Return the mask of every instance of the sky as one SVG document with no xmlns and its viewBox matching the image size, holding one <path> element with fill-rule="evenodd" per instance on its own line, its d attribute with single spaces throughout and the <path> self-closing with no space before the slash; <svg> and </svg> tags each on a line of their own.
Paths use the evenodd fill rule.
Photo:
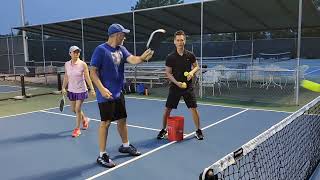
<svg viewBox="0 0 320 180">
<path fill-rule="evenodd" d="M 129 12 L 132 6 L 136 5 L 136 0 L 24 0 L 25 22 L 29 22 L 29 25 L 43 24 L 62 21 L 73 19 L 78 19 L 82 18 L 89 17 L 114 14 L 124 12 Z M 18 27 L 22 25 L 21 21 L 20 6 L 20 0 L 0 0 L 0 35 L 11 34 L 11 27 Z M 196 2 L 200 0 L 184 0 L 185 3 Z"/>
</svg>

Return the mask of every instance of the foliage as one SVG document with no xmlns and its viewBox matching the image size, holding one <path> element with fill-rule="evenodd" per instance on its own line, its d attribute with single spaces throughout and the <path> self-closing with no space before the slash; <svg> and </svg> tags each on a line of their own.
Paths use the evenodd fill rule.
<svg viewBox="0 0 320 180">
<path fill-rule="evenodd" d="M 155 7 L 168 6 L 166 5 L 180 4 L 184 2 L 183 0 L 140 0 L 138 1 L 137 1 L 135 6 L 130 8 L 133 10 L 142 9 L 143 9 Z"/>
</svg>

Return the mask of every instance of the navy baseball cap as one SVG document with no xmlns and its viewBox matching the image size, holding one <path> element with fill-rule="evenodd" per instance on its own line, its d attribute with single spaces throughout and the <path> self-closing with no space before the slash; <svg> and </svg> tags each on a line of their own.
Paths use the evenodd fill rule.
<svg viewBox="0 0 320 180">
<path fill-rule="evenodd" d="M 122 25 L 118 24 L 113 24 L 109 26 L 108 31 L 108 36 L 113 35 L 111 34 L 122 32 L 128 34 L 126 33 L 130 33 L 130 30 L 129 29 L 125 29 Z"/>
</svg>

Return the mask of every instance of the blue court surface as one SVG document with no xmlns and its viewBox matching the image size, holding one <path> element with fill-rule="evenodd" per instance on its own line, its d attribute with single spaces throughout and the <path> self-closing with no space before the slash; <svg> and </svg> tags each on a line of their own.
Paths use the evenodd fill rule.
<svg viewBox="0 0 320 180">
<path fill-rule="evenodd" d="M 205 138 L 202 142 L 194 138 L 194 125 L 189 111 L 184 103 L 180 103 L 178 109 L 173 111 L 171 115 L 183 115 L 185 119 L 185 136 L 183 141 L 177 142 L 170 142 L 166 140 L 157 140 L 156 137 L 161 127 L 162 115 L 166 101 L 141 99 L 126 97 L 126 103 L 128 114 L 128 122 L 129 140 L 143 155 L 136 157 L 130 157 L 118 152 L 121 141 L 114 124 L 110 126 L 107 146 L 107 150 L 111 157 L 117 164 L 116 168 L 106 169 L 96 164 L 96 159 L 98 155 L 98 136 L 99 114 L 97 102 L 86 102 L 83 107 L 85 113 L 91 119 L 89 130 L 83 131 L 81 136 L 77 138 L 72 138 L 71 133 L 75 125 L 75 117 L 67 106 L 62 114 L 57 108 L 4 117 L 0 117 L 0 145 L 1 179 L 33 179 L 131 179 L 141 180 L 148 179 L 158 180 L 171 179 L 188 179 L 193 180 L 198 179 L 199 173 L 205 168 L 266 130 L 289 115 L 290 113 L 208 105 L 199 103 L 200 118 Z"/>
<path fill-rule="evenodd" d="M 21 88 L 17 86 L 4 85 L 0 85 L 0 93 L 5 93 L 16 92 L 21 91 Z"/>
</svg>

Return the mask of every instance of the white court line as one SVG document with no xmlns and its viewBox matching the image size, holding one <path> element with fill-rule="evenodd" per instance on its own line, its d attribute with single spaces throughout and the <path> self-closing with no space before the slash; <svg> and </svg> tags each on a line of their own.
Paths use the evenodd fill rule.
<svg viewBox="0 0 320 180">
<path fill-rule="evenodd" d="M 235 108 L 240 109 L 256 110 L 263 111 L 275 112 L 286 113 L 291 114 L 292 112 L 283 111 L 269 110 L 262 109 L 248 108 L 236 107 L 230 106 L 218 105 L 202 103 L 199 103 L 197 104 L 210 106 L 217 107 Z M 55 107 L 44 109 L 33 111 L 22 113 L 11 115 L 4 116 L 0 116 L 0 119 L 3 118 L 18 116 L 20 115 L 24 115 L 32 113 L 54 109 L 58 109 L 59 107 L 57 106 Z M 166 101 L 166 100 L 154 98 L 147 98 L 133 97 L 127 96 L 124 98 L 139 99 L 147 100 L 162 101 Z M 84 102 L 84 104 L 89 103 L 96 102 L 96 100 L 91 100 L 93 101 L 88 101 Z M 71 105 L 66 105 L 66 107 L 69 106 Z M 182 103 L 184 103 L 183 101 Z"/>
<path fill-rule="evenodd" d="M 58 106 L 50 108 L 39 110 L 27 112 L 16 114 L 4 116 L 0 116 L 0 119 L 3 118 L 13 117 L 23 115 L 34 113 L 41 112 L 41 111 L 45 111 L 54 109 L 58 109 L 59 107 Z M 84 104 L 89 103 L 97 101 L 95 100 L 93 101 L 88 101 L 84 102 Z M 71 105 L 65 105 L 65 107 L 69 106 Z M 57 103 L 58 105 L 58 100 Z"/>
<path fill-rule="evenodd" d="M 85 180 L 92 180 L 106 174 L 111 172 L 130 163 L 131 163 L 144 157 L 155 152 L 173 144 L 177 142 L 178 141 L 172 141 L 157 148 L 147 152 L 141 155 L 129 160 L 118 165 L 114 167 L 104 171 L 100 173 L 90 177 Z M 219 121 L 209 125 L 201 129 L 203 129 L 204 130 L 218 124 L 223 122 L 238 115 L 247 111 L 249 110 L 247 109 L 244 110 L 237 113 L 227 117 Z M 190 136 L 194 135 L 195 131 L 184 136 L 184 138 L 188 138 Z"/>
<path fill-rule="evenodd" d="M 159 129 L 157 129 L 145 127 L 133 125 L 127 124 L 127 126 L 136 128 L 148 130 L 157 131 L 157 132 L 161 130 Z M 40 112 L 48 113 L 53 114 L 64 116 L 66 116 L 76 118 L 76 116 L 72 115 L 65 114 L 61 113 L 51 112 L 52 111 L 41 110 Z M 100 122 L 102 121 L 100 120 L 88 117 L 90 120 Z M 110 122 L 115 125 L 118 123 L 114 122 Z"/>
<path fill-rule="evenodd" d="M 314 70 L 304 74 L 304 75 L 308 75 L 315 72 L 320 71 L 320 69 L 316 69 L 318 70 Z"/>
<path fill-rule="evenodd" d="M 274 112 L 289 113 L 291 114 L 293 112 L 284 111 L 270 110 L 266 109 L 252 108 L 239 107 L 235 106 L 219 105 L 211 104 L 207 103 L 197 102 L 198 105 L 210 106 L 217 107 L 221 107 L 237 109 L 241 109 L 254 110 L 270 112 Z M 136 97 L 130 96 L 126 96 L 126 98 L 137 99 L 147 100 L 160 101 L 167 101 L 163 99 L 151 98 Z M 184 101 L 180 101 L 179 103 L 185 103 Z"/>
</svg>

